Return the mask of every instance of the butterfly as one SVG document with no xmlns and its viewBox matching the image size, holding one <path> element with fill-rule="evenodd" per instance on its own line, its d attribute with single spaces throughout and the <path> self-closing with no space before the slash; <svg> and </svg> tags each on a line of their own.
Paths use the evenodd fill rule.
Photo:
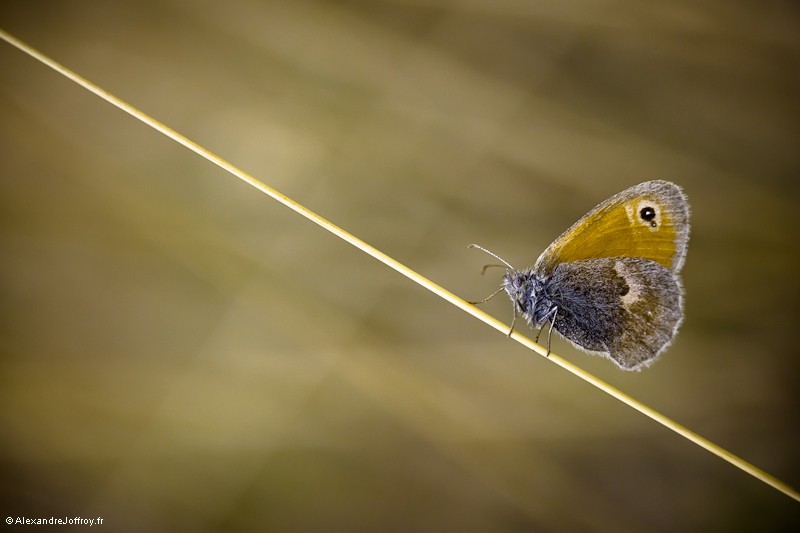
<svg viewBox="0 0 800 533">
<path fill-rule="evenodd" d="M 478 245 L 469 245 L 485 251 L 504 263 L 507 268 L 500 291 L 505 290 L 514 305 L 514 318 L 521 315 L 532 328 L 540 330 L 549 323 L 548 354 L 552 329 L 582 350 L 609 358 L 622 369 L 636 371 L 648 366 L 669 346 L 683 320 L 683 288 L 679 274 L 685 260 L 690 227 L 688 201 L 680 187 L 670 182 L 657 180 L 640 183 L 603 201 L 569 228 L 546 249 L 531 268 L 518 270 L 497 255 Z"/>
</svg>

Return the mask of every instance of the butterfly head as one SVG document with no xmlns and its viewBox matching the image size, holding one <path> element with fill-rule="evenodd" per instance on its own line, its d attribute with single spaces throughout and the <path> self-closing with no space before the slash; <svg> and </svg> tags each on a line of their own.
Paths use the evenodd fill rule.
<svg viewBox="0 0 800 533">
<path fill-rule="evenodd" d="M 488 297 L 480 301 L 470 303 L 477 304 L 485 302 L 504 290 L 510 298 L 514 307 L 514 318 L 522 315 L 531 326 L 537 328 L 546 322 L 551 315 L 553 304 L 547 296 L 547 279 L 535 268 L 520 271 L 516 269 L 508 262 L 496 254 L 477 244 L 470 244 L 469 248 L 479 249 L 499 260 L 507 268 L 501 288 Z M 486 265 L 490 266 L 503 266 L 501 265 Z"/>
<path fill-rule="evenodd" d="M 546 295 L 546 281 L 537 275 L 532 268 L 521 271 L 508 270 L 503 279 L 503 287 L 514 305 L 515 313 L 524 317 L 532 327 L 540 327 L 544 322 L 548 313 L 552 307 Z"/>
</svg>

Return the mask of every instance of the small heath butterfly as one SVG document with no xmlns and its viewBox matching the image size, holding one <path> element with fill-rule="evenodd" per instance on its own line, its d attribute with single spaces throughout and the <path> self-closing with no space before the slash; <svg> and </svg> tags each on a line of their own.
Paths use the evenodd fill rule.
<svg viewBox="0 0 800 533">
<path fill-rule="evenodd" d="M 519 271 L 495 254 L 477 245 L 470 245 L 494 256 L 508 267 L 501 289 L 507 292 L 514 305 L 514 317 L 523 316 L 532 328 L 540 330 L 547 323 L 561 335 L 581 350 L 610 358 L 623 370 L 636 371 L 648 366 L 665 350 L 675 336 L 683 318 L 683 291 L 679 274 L 685 259 L 689 234 L 689 208 L 686 197 L 679 186 L 666 181 L 648 181 L 624 190 L 601 203 L 570 227 L 543 252 L 532 268 Z"/>
</svg>

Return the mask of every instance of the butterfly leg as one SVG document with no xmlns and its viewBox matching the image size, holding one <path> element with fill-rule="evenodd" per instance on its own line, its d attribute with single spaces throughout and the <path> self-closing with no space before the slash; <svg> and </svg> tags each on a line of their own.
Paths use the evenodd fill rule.
<svg viewBox="0 0 800 533">
<path fill-rule="evenodd" d="M 551 342 L 552 332 L 555 320 L 557 315 L 558 309 L 557 307 L 553 307 L 553 316 L 550 322 L 550 326 L 548 334 L 547 351 L 546 356 L 549 357 L 551 350 Z"/>
<path fill-rule="evenodd" d="M 545 322 L 549 322 L 550 325 L 548 333 L 547 350 L 546 356 L 549 356 L 551 349 L 551 339 L 554 322 L 556 318 L 558 310 L 558 307 L 553 307 L 547 314 L 544 319 Z M 539 330 L 535 338 L 535 342 L 538 343 L 543 327 L 539 329 Z"/>
<path fill-rule="evenodd" d="M 466 302 L 472 305 L 478 305 L 484 303 L 489 300 L 491 299 L 499 293 L 505 289 L 501 286 L 499 289 L 494 292 L 489 296 L 481 300 L 477 301 L 468 301 Z"/>
<path fill-rule="evenodd" d="M 511 326 L 507 335 L 507 337 L 510 337 L 512 334 L 514 330 L 514 326 L 517 318 L 517 313 L 515 308 Z"/>
</svg>

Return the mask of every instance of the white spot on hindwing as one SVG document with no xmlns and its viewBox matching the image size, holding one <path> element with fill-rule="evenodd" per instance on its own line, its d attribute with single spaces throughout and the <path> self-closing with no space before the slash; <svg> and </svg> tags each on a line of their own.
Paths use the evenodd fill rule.
<svg viewBox="0 0 800 533">
<path fill-rule="evenodd" d="M 621 261 L 615 261 L 614 268 L 618 275 L 624 280 L 628 287 L 628 292 L 625 294 L 620 296 L 621 302 L 626 309 L 630 309 L 641 297 L 641 291 L 639 286 L 634 279 L 633 280 L 626 269 L 625 264 Z"/>
</svg>

